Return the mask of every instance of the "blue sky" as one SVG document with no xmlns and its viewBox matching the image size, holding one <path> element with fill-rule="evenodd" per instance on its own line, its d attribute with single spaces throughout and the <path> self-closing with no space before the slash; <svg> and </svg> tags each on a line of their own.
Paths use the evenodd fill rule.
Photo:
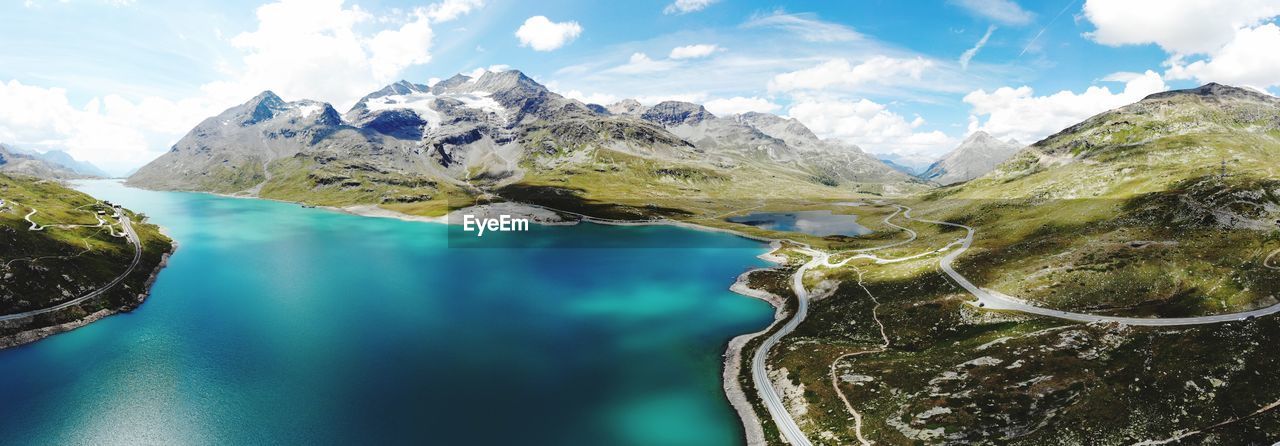
<svg viewBox="0 0 1280 446">
<path fill-rule="evenodd" d="M 608 2 L 533 2 L 506 0 L 445 0 L 434 2 L 375 0 L 153 2 L 144 0 L 31 0 L 0 5 L 0 142 L 38 149 L 63 149 L 115 172 L 124 172 L 159 155 L 201 120 L 268 88 L 291 100 L 307 98 L 331 102 L 342 111 L 361 95 L 401 78 L 420 82 L 484 68 L 516 68 L 568 97 L 602 103 L 630 97 L 649 103 L 674 98 L 706 104 L 716 114 L 760 110 L 797 118 L 825 137 L 846 139 L 876 154 L 922 163 L 946 152 L 976 129 L 1030 143 L 1080 119 L 1164 89 L 1190 87 L 1209 81 L 1252 86 L 1276 94 L 1280 85 L 1280 29 L 1274 24 L 1280 1 L 1026 0 L 856 1 L 842 2 L 703 0 Z"/>
</svg>

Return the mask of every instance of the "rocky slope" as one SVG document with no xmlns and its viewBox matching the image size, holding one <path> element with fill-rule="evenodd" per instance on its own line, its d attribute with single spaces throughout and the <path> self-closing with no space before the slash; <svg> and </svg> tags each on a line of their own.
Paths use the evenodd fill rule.
<svg viewBox="0 0 1280 446">
<path fill-rule="evenodd" d="M 303 100 L 288 103 L 269 91 L 201 123 L 164 155 L 138 171 L 127 181 L 141 187 L 235 193 L 335 205 L 374 204 L 420 213 L 437 208 L 447 196 L 484 194 L 515 185 L 555 186 L 588 193 L 606 186 L 590 173 L 616 172 L 614 183 L 633 181 L 634 192 L 652 188 L 649 180 L 661 177 L 708 194 L 749 192 L 745 183 L 726 181 L 747 175 L 812 194 L 824 194 L 823 190 L 865 183 L 894 185 L 911 181 L 853 146 L 819 139 L 798 122 L 756 113 L 720 119 L 695 104 L 669 102 L 647 107 L 631 100 L 605 107 L 592 107 L 554 93 L 516 70 L 470 76 L 458 75 L 429 86 L 400 81 L 366 96 L 343 115 L 325 103 Z M 663 193 L 682 194 L 674 188 Z"/>
<path fill-rule="evenodd" d="M 955 149 L 931 165 L 920 177 L 944 185 L 948 185 L 967 181 L 981 176 L 995 169 L 996 166 L 1012 157 L 1023 145 L 1014 140 L 1002 141 L 982 131 L 977 131 L 969 136 Z"/>
</svg>

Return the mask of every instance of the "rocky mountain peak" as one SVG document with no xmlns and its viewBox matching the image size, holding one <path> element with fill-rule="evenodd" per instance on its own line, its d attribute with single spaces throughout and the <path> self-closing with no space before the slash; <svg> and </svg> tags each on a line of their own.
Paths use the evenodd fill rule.
<svg viewBox="0 0 1280 446">
<path fill-rule="evenodd" d="M 969 135 L 959 146 L 929 167 L 921 176 L 945 185 L 967 181 L 986 174 L 1015 154 L 1023 146 L 1015 141 L 1002 141 L 980 130 Z"/>
<path fill-rule="evenodd" d="M 665 101 L 651 107 L 643 113 L 640 118 L 667 126 L 674 126 L 684 124 L 696 124 L 705 120 L 714 119 L 714 115 L 709 112 L 701 105 L 678 101 Z"/>
<path fill-rule="evenodd" d="M 280 97 L 270 90 L 266 90 L 259 94 L 241 106 L 247 110 L 248 118 L 242 121 L 241 125 L 251 125 L 271 119 L 278 113 L 288 109 L 288 105 Z"/>
<path fill-rule="evenodd" d="M 999 144 L 1004 144 L 1004 142 L 998 140 L 985 131 L 979 130 L 969 135 L 962 143 L 960 147 L 970 147 L 982 145 Z"/>
<path fill-rule="evenodd" d="M 520 89 L 532 90 L 547 91 L 546 87 L 535 81 L 527 76 L 519 70 L 509 70 L 500 72 L 488 71 L 474 81 L 478 89 L 488 91 L 504 91 Z"/>
<path fill-rule="evenodd" d="M 605 107 L 611 114 L 628 115 L 641 115 L 647 110 L 641 103 L 634 99 L 624 99 L 607 106 Z"/>
<path fill-rule="evenodd" d="M 784 140 L 797 145 L 811 145 L 820 142 L 820 138 L 795 118 L 784 118 L 770 113 L 748 112 L 736 116 L 738 120 L 772 137 Z"/>
<path fill-rule="evenodd" d="M 471 81 L 471 77 L 461 74 L 455 74 L 455 75 L 440 81 L 431 86 L 430 92 L 437 94 L 440 94 L 467 83 Z"/>
<path fill-rule="evenodd" d="M 391 84 L 376 92 L 367 97 L 372 97 L 392 95 L 401 95 L 426 92 L 430 90 L 426 85 L 419 84 L 415 84 L 406 80 L 401 80 L 392 84 Z"/>
</svg>

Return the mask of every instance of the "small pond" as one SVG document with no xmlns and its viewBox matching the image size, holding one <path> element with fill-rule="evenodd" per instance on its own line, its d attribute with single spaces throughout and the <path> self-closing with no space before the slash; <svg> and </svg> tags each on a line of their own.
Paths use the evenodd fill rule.
<svg viewBox="0 0 1280 446">
<path fill-rule="evenodd" d="M 763 212 L 728 218 L 727 221 L 754 226 L 764 229 L 779 231 L 797 232 L 820 236 L 838 235 L 849 236 L 858 236 L 868 234 L 872 231 L 856 222 L 857 215 L 835 214 L 828 210 L 811 210 L 809 211 L 775 212 Z"/>
</svg>

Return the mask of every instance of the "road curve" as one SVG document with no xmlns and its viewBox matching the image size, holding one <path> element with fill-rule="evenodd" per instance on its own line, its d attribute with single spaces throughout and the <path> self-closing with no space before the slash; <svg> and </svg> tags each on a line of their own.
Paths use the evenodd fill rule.
<svg viewBox="0 0 1280 446">
<path fill-rule="evenodd" d="M 1272 259 L 1276 257 L 1280 252 L 1280 250 L 1276 250 L 1269 254 L 1262 262 L 1263 266 L 1267 268 L 1276 270 L 1280 270 L 1280 265 L 1272 265 Z"/>
<path fill-rule="evenodd" d="M 784 439 L 793 446 L 808 446 L 812 444 L 791 416 L 781 398 L 777 393 L 766 371 L 766 362 L 769 350 L 785 336 L 793 331 L 806 316 L 809 295 L 802 282 L 803 274 L 811 268 L 825 262 L 826 254 L 814 251 L 808 251 L 812 256 L 811 260 L 800 267 L 792 277 L 792 287 L 797 296 L 798 305 L 795 314 L 777 331 L 765 339 L 755 351 L 752 360 L 752 377 L 757 391 Z"/>
<path fill-rule="evenodd" d="M 134 255 L 133 259 L 125 271 L 106 285 L 77 298 L 46 308 L 0 316 L 0 321 L 6 321 L 25 318 L 61 310 L 100 296 L 121 282 L 135 270 L 141 259 L 142 249 L 140 241 L 133 229 L 129 217 L 122 212 L 120 217 L 120 221 L 125 231 L 128 242 L 134 246 Z"/>
<path fill-rule="evenodd" d="M 1280 312 L 1280 304 L 1252 311 L 1208 316 L 1173 318 L 1145 318 L 1106 316 L 1056 310 L 1034 306 L 1023 300 L 1006 295 L 997 291 L 980 288 L 953 269 L 953 261 L 961 255 L 971 246 L 975 232 L 973 228 L 965 225 L 910 217 L 908 211 L 907 218 L 921 222 L 962 228 L 968 231 L 959 248 L 950 252 L 941 259 L 940 264 L 941 269 L 964 289 L 978 298 L 978 305 L 986 309 L 1001 310 L 1008 310 L 1081 322 L 1111 322 L 1136 326 L 1182 326 L 1220 323 L 1270 315 Z"/>
<path fill-rule="evenodd" d="M 809 295 L 802 282 L 804 273 L 816 266 L 833 266 L 827 253 L 806 246 L 802 251 L 811 256 L 811 260 L 800 267 L 792 277 L 792 288 L 797 297 L 798 304 L 796 313 L 776 332 L 764 340 L 754 353 L 752 359 L 752 377 L 757 391 L 784 439 L 794 446 L 807 446 L 812 444 L 793 419 L 768 377 L 766 363 L 768 352 L 784 337 L 792 332 L 806 318 Z M 864 248 L 852 251 L 861 253 L 857 258 L 865 258 L 867 252 L 898 246 L 914 241 L 917 237 L 917 233 L 911 229 L 894 224 L 890 220 L 900 213 L 909 218 L 910 209 L 896 204 L 897 210 L 883 219 L 885 224 L 909 233 L 908 239 L 870 248 Z M 839 263 L 841 266 L 854 258 L 850 258 Z"/>
</svg>

